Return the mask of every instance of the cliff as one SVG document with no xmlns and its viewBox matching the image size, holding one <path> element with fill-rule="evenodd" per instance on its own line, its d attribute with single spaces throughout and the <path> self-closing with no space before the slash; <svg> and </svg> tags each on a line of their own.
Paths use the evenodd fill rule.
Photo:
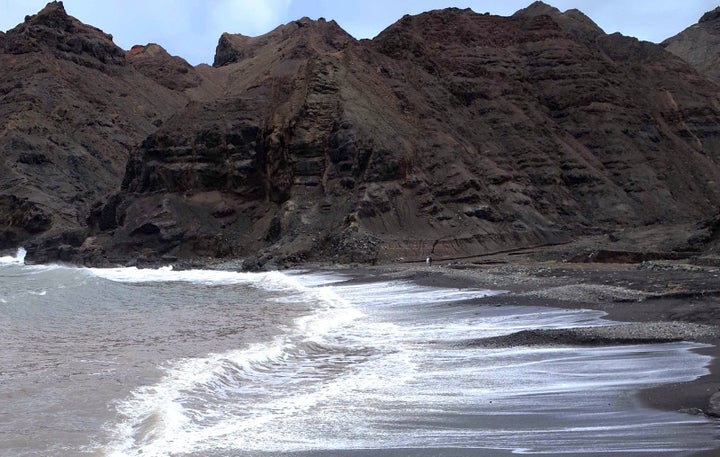
<svg viewBox="0 0 720 457">
<path fill-rule="evenodd" d="M 102 190 L 93 188 L 77 214 L 85 214 L 92 196 L 98 200 L 74 241 L 30 235 L 28 258 L 43 261 L 57 259 L 97 264 L 169 261 L 204 258 L 245 258 L 247 268 L 313 260 L 369 262 L 422 258 L 429 253 L 446 258 L 573 241 L 588 236 L 657 227 L 675 227 L 712 219 L 720 206 L 720 155 L 720 111 L 718 87 L 678 57 L 653 44 L 616 34 L 608 35 L 577 10 L 563 12 L 538 2 L 510 17 L 483 15 L 468 10 L 446 9 L 403 18 L 372 40 L 355 40 L 332 21 L 302 18 L 258 37 L 225 34 L 220 38 L 213 67 L 193 68 L 149 45 L 125 52 L 111 51 L 99 68 L 78 78 L 113 73 L 113 85 L 128 78 L 138 81 L 138 92 L 124 94 L 105 93 L 105 100 L 132 102 L 147 88 L 168 98 L 145 99 L 157 116 L 119 116 L 132 127 Z M 702 249 L 709 243 L 712 222 L 692 232 L 675 232 L 676 249 Z M 64 62 L 69 51 L 48 50 L 32 51 L 54 62 Z M 87 109 L 97 119 L 107 119 L 103 111 Z M 47 116 L 34 106 L 32 112 L 47 123 Z M 93 181 L 86 176 L 76 180 L 88 188 Z M 0 42 L 5 50 L 13 29 Z M 74 68 L 89 68 L 80 61 L 71 61 Z"/>
<path fill-rule="evenodd" d="M 125 52 L 113 44 L 112 37 L 67 15 L 61 2 L 52 2 L 40 12 L 6 33 L 0 43 L 0 147 L 3 159 L 0 163 L 0 249 L 16 247 L 38 237 L 69 237 L 81 242 L 85 235 L 87 212 L 94 203 L 117 191 L 131 150 L 168 117 L 187 103 L 187 97 L 158 85 L 138 72 L 125 57 Z"/>
</svg>

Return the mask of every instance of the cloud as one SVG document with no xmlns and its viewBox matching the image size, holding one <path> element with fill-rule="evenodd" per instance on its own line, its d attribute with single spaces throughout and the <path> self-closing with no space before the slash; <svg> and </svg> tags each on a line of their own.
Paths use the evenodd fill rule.
<svg viewBox="0 0 720 457">
<path fill-rule="evenodd" d="M 232 33 L 241 33 L 245 35 L 255 36 L 266 33 L 283 23 L 291 6 L 292 0 L 224 0 L 211 3 L 209 17 L 211 28 L 217 31 Z"/>
</svg>

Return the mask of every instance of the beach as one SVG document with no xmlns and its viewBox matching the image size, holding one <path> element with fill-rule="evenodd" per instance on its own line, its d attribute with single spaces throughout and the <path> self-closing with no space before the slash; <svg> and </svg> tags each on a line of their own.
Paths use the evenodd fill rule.
<svg viewBox="0 0 720 457">
<path fill-rule="evenodd" d="M 91 269 L 57 265 L 26 266 L 19 255 L 0 258 L 4 289 L 0 296 L 5 344 L 0 354 L 3 363 L 0 454 L 28 457 L 51 455 L 163 456 L 224 457 L 229 455 L 279 457 L 326 455 L 448 456 L 467 455 L 500 456 L 521 453 L 634 457 L 648 454 L 676 457 L 717 453 L 716 422 L 705 415 L 710 394 L 715 391 L 717 324 L 713 319 L 717 306 L 712 289 L 718 269 L 688 264 L 651 263 L 628 265 L 576 264 L 526 258 L 510 262 L 485 258 L 462 261 L 408 262 L 379 266 L 306 265 L 301 269 L 247 273 L 223 264 L 218 269 L 138 268 Z"/>
<path fill-rule="evenodd" d="M 475 288 L 480 287 L 507 290 L 506 294 L 482 298 L 482 305 L 538 307 L 599 310 L 607 313 L 606 319 L 619 323 L 611 327 L 583 327 L 572 329 L 526 331 L 497 338 L 470 340 L 468 344 L 491 347 L 549 345 L 572 346 L 597 346 L 688 341 L 708 345 L 696 352 L 712 357 L 708 374 L 694 381 L 659 386 L 638 391 L 638 400 L 650 408 L 716 417 L 717 411 L 710 411 L 710 397 L 720 390 L 720 269 L 714 262 L 670 261 L 650 261 L 639 263 L 574 263 L 558 261 L 539 261 L 527 256 L 520 258 L 497 255 L 459 261 L 435 260 L 430 267 L 420 262 L 396 266 L 382 266 L 369 269 L 363 276 L 370 278 L 403 278 L 424 285 L 439 287 Z M 699 456 L 717 456 L 718 449 L 692 454 Z"/>
</svg>

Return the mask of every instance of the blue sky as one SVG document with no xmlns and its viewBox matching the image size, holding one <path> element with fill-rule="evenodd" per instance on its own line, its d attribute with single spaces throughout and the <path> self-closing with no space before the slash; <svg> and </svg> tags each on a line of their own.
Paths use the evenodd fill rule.
<svg viewBox="0 0 720 457">
<path fill-rule="evenodd" d="M 102 0 L 65 0 L 64 4 L 68 13 L 113 35 L 115 43 L 126 50 L 136 44 L 159 43 L 171 53 L 183 57 L 193 64 L 212 62 L 217 41 L 223 32 L 240 33 L 251 36 L 263 34 L 280 25 L 302 17 L 334 19 L 355 38 L 371 38 L 404 15 L 448 7 L 470 8 L 479 13 L 488 12 L 499 15 L 509 15 L 530 4 L 533 0 L 312 0 Z M 667 0 L 545 0 L 562 11 L 576 7 L 589 16 L 608 33 L 618 32 L 645 40 L 659 42 L 696 23 L 702 14 L 720 5 L 720 0 L 691 0 L 687 1 Z M 24 21 L 25 15 L 34 14 L 45 6 L 48 0 L 0 0 L 0 30 L 5 31 Z"/>
</svg>

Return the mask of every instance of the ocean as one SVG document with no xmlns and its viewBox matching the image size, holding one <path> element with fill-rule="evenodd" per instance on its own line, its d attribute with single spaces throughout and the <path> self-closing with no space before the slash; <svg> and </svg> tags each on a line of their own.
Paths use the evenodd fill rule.
<svg viewBox="0 0 720 457">
<path fill-rule="evenodd" d="M 504 291 L 429 287 L 402 280 L 356 281 L 351 274 L 316 271 L 245 273 L 232 271 L 116 268 L 108 269 L 24 265 L 21 250 L 0 260 L 0 456 L 216 457 L 235 456 L 496 456 L 515 454 L 560 455 L 679 455 L 716 446 L 718 424 L 701 416 L 647 409 L 637 399 L 638 390 L 666 383 L 693 380 L 708 373 L 709 358 L 692 351 L 703 346 L 692 343 L 626 346 L 481 348 L 465 344 L 469 340 L 512 333 L 524 329 L 608 325 L 600 311 L 486 305 L 484 298 Z"/>
</svg>

